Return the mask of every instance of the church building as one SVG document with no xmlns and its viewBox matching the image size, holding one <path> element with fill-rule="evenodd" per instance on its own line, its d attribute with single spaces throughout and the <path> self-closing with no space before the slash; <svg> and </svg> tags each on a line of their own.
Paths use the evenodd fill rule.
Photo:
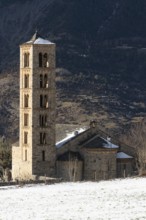
<svg viewBox="0 0 146 220">
<path fill-rule="evenodd" d="M 20 180 L 29 180 L 41 176 L 60 178 L 67 181 L 74 181 L 89 180 L 96 181 L 104 179 L 109 179 L 119 177 L 124 177 L 133 175 L 134 169 L 134 159 L 135 153 L 132 147 L 113 145 L 110 140 L 102 133 L 98 129 L 96 121 L 91 122 L 88 129 L 81 133 L 76 132 L 74 136 L 65 141 L 56 144 L 55 129 L 56 122 L 55 107 L 56 103 L 55 98 L 56 94 L 55 85 L 55 69 L 56 57 L 55 59 L 56 48 L 55 44 L 43 38 L 36 32 L 30 40 L 20 46 L 20 107 L 19 111 L 20 115 L 19 142 L 12 147 L 12 178 Z"/>
<path fill-rule="evenodd" d="M 20 46 L 20 117 L 19 140 L 18 146 L 13 146 L 12 151 L 12 173 L 13 179 L 19 178 L 20 179 L 31 179 L 32 175 L 38 175 L 55 176 L 56 151 L 55 146 L 55 94 L 56 96 L 55 87 L 55 44 L 49 41 L 44 39 L 36 33 L 35 33 L 31 40 L 25 43 Z"/>
</svg>

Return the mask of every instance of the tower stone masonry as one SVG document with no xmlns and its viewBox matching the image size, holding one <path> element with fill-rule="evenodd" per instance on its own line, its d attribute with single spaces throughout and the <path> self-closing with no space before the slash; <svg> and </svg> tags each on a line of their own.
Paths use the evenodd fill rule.
<svg viewBox="0 0 146 220">
<path fill-rule="evenodd" d="M 19 141 L 18 145 L 14 145 L 12 149 L 12 175 L 13 179 L 21 179 L 26 180 L 31 179 L 33 175 L 43 176 L 47 176 L 51 177 L 55 176 L 55 163 L 56 159 L 55 136 L 55 59 L 55 44 L 49 41 L 44 39 L 37 33 L 35 33 L 31 40 L 21 45 L 20 46 L 20 126 L 19 130 L 20 132 Z"/>
</svg>

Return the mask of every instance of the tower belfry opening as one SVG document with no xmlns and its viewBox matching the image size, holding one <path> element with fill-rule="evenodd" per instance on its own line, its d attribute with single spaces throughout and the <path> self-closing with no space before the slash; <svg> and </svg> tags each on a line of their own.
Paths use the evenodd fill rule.
<svg viewBox="0 0 146 220">
<path fill-rule="evenodd" d="M 20 114 L 20 125 L 19 146 L 13 146 L 12 155 L 12 171 L 13 179 L 31 179 L 33 175 L 46 176 L 53 177 L 55 174 L 55 163 L 56 159 L 55 138 L 55 44 L 47 40 L 42 37 L 36 32 L 31 39 L 31 40 L 21 45 L 20 46 Z"/>
</svg>

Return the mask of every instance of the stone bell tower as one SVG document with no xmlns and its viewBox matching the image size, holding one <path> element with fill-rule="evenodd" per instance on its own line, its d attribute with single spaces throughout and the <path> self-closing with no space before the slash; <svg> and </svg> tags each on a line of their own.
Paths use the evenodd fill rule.
<svg viewBox="0 0 146 220">
<path fill-rule="evenodd" d="M 56 159 L 55 138 L 55 44 L 49 41 L 44 39 L 37 33 L 35 33 L 31 40 L 21 45 L 20 46 L 20 127 L 19 146 L 13 146 L 12 155 L 12 173 L 13 179 L 31 179 L 33 175 L 54 177 L 55 173 L 55 163 Z"/>
</svg>

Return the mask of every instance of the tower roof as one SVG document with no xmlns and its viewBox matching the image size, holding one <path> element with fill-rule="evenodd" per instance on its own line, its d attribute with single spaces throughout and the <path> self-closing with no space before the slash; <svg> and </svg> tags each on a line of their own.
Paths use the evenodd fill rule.
<svg viewBox="0 0 146 220">
<path fill-rule="evenodd" d="M 54 44 L 52 42 L 48 40 L 43 38 L 38 32 L 37 30 L 30 40 L 25 43 L 26 44 Z"/>
</svg>

